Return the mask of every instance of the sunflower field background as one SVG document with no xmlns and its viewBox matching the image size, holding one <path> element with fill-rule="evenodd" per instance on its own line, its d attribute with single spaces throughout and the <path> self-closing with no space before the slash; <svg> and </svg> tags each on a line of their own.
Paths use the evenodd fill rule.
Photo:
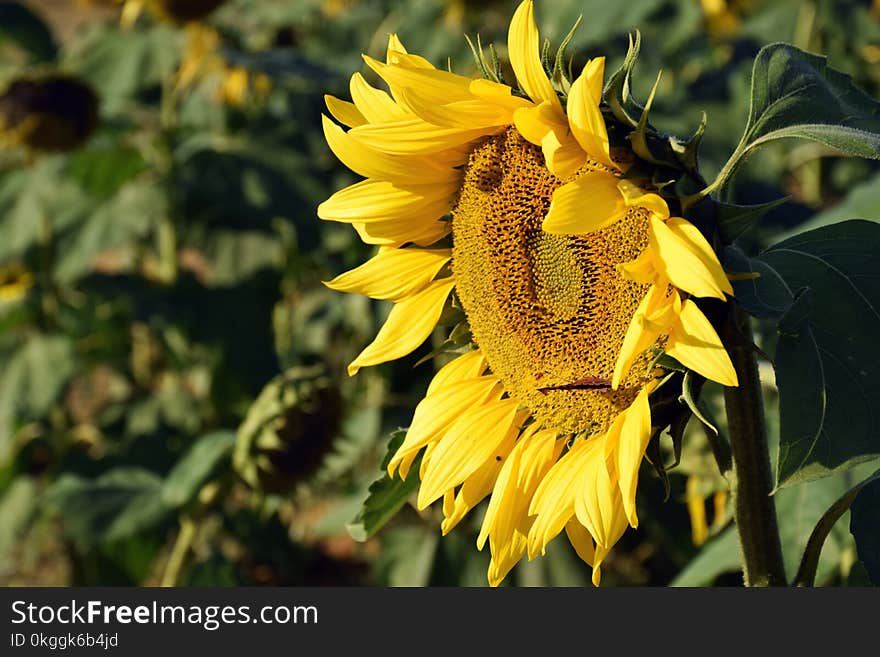
<svg viewBox="0 0 880 657">
<path fill-rule="evenodd" d="M 417 513 L 403 485 L 363 508 L 395 430 L 405 426 L 438 364 L 430 355 L 443 338 L 400 361 L 346 376 L 345 368 L 381 326 L 389 304 L 331 291 L 321 284 L 371 255 L 350 227 L 316 220 L 316 206 L 353 179 L 327 148 L 320 127 L 324 93 L 345 97 L 350 71 L 363 70 L 361 52 L 380 57 L 392 31 L 431 61 L 469 75 L 476 69 L 464 34 L 497 44 L 501 60 L 513 2 L 450 0 L 242 0 L 187 4 L 197 20 L 171 20 L 167 2 L 126 3 L 94 0 L 0 1 L 0 582 L 4 585 L 411 585 L 483 586 L 489 556 L 475 549 L 478 521 L 468 521 L 440 541 L 436 508 Z M 641 32 L 642 52 L 633 86 L 636 97 L 646 98 L 658 70 L 664 70 L 650 118 L 659 129 L 687 137 L 708 117 L 700 152 L 702 169 L 714 176 L 735 148 L 749 113 L 751 65 L 760 47 L 780 40 L 823 55 L 871 96 L 880 99 L 880 3 L 875 0 L 629 0 L 556 0 L 541 7 L 541 32 L 564 36 L 582 13 L 585 17 L 568 48 L 582 60 L 600 53 L 617 69 L 634 30 Z M 679 452 L 663 441 L 667 480 L 644 463 L 639 491 L 640 529 L 627 532 L 602 567 L 607 585 L 742 585 L 739 548 L 731 520 L 729 491 L 700 423 L 691 422 Z M 737 242 L 752 253 L 786 234 L 854 217 L 880 222 L 880 162 L 848 157 L 811 141 L 785 141 L 748 160 L 727 192 L 727 201 L 757 205 L 789 196 Z M 776 498 L 787 571 L 794 572 L 816 522 L 840 496 L 877 467 L 877 462 L 779 491 Z M 819 561 L 816 583 L 835 587 L 869 583 L 845 515 L 830 530 Z M 559 540 L 544 559 L 519 563 L 505 585 L 589 585 L 591 571 Z M 771 444 L 778 432 L 773 367 L 761 360 Z M 703 401 L 724 432 L 719 391 L 708 388 Z M 759 327 L 761 348 L 772 352 L 775 331 Z"/>
</svg>

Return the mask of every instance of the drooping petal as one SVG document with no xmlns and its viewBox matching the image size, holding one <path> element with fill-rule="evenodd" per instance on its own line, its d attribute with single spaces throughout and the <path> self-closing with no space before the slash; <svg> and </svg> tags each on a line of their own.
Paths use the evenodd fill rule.
<svg viewBox="0 0 880 657">
<path fill-rule="evenodd" d="M 491 536 L 500 537 L 505 540 L 513 535 L 514 531 L 528 518 L 528 510 L 531 498 L 541 479 L 554 462 L 555 432 L 548 430 L 539 431 L 536 424 L 525 432 L 501 469 L 477 541 L 478 548 L 482 549 L 486 541 Z"/>
<path fill-rule="evenodd" d="M 586 163 L 586 156 L 578 143 L 570 137 L 560 141 L 556 132 L 548 131 L 542 141 L 542 149 L 548 169 L 557 177 L 564 180 L 574 175 Z"/>
<path fill-rule="evenodd" d="M 730 359 L 714 328 L 693 301 L 689 299 L 683 302 L 678 323 L 671 331 L 665 349 L 666 353 L 675 358 L 686 367 L 714 381 L 726 386 L 737 386 L 737 376 Z"/>
<path fill-rule="evenodd" d="M 589 61 L 571 87 L 567 104 L 567 113 L 573 136 L 589 158 L 614 170 L 618 168 L 611 158 L 609 142 L 606 125 L 599 106 L 601 99 L 604 70 L 604 56 Z"/>
<path fill-rule="evenodd" d="M 438 219 L 448 212 L 452 204 L 456 186 L 455 181 L 439 184 L 416 185 L 405 187 L 400 187 L 388 181 L 368 179 L 340 190 L 318 206 L 317 213 L 321 219 L 349 223 L 367 223 L 402 219 L 406 219 L 415 224 L 422 221 Z"/>
<path fill-rule="evenodd" d="M 683 219 L 673 218 L 666 222 L 654 217 L 650 220 L 649 239 L 649 247 L 657 254 L 657 261 L 663 268 L 663 274 L 676 287 L 698 297 L 710 297 L 725 299 L 725 292 L 732 295 L 732 289 L 712 249 L 696 228 Z"/>
<path fill-rule="evenodd" d="M 339 291 L 363 294 L 372 298 L 398 301 L 422 290 L 429 284 L 451 258 L 451 251 L 447 249 L 429 250 L 411 248 L 407 249 L 381 249 L 378 254 L 363 264 L 324 283 L 329 288 Z"/>
<path fill-rule="evenodd" d="M 490 458 L 463 482 L 450 505 L 444 505 L 444 519 L 441 523 L 441 532 L 446 535 L 476 506 L 487 496 L 492 492 L 502 467 L 506 464 L 511 452 L 515 446 L 519 432 L 519 423 L 515 422 L 509 429 L 507 433 Z"/>
<path fill-rule="evenodd" d="M 591 567 L 593 566 L 595 557 L 595 543 L 592 536 L 586 529 L 576 518 L 572 517 L 566 524 L 565 529 L 568 538 L 571 544 L 580 558 Z"/>
<path fill-rule="evenodd" d="M 626 411 L 618 439 L 616 454 L 619 483 L 624 511 L 632 528 L 639 527 L 635 504 L 635 499 L 639 470 L 651 433 L 651 416 L 648 398 L 650 388 L 644 387 Z"/>
<path fill-rule="evenodd" d="M 576 493 L 574 507 L 576 517 L 588 530 L 599 546 L 613 546 L 613 530 L 616 525 L 616 516 L 619 510 L 622 516 L 622 502 L 616 478 L 612 479 L 608 466 L 608 460 L 605 453 L 606 436 L 587 439 L 599 443 L 585 461 L 580 484 Z M 608 431 L 616 434 L 623 419 L 619 416 Z M 612 464 L 615 473 L 617 467 Z"/>
<path fill-rule="evenodd" d="M 559 100 L 541 62 L 541 45 L 539 32 L 534 19 L 534 8 L 532 0 L 524 0 L 516 10 L 511 20 L 508 36 L 508 51 L 510 62 L 520 86 L 532 100 L 538 103 L 546 101 L 561 107 Z"/>
<path fill-rule="evenodd" d="M 483 405 L 466 413 L 457 420 L 438 443 L 422 479 L 416 505 L 421 510 L 443 495 L 447 490 L 460 484 L 489 459 L 496 456 L 495 452 L 516 420 L 518 402 L 508 399 Z"/>
<path fill-rule="evenodd" d="M 421 345 L 433 330 L 443 310 L 447 299 L 455 284 L 454 279 L 448 278 L 435 281 L 422 291 L 395 304 L 373 342 L 364 349 L 348 367 L 349 376 L 354 376 L 361 367 L 379 364 L 405 356 Z"/>
<path fill-rule="evenodd" d="M 666 201 L 660 196 L 653 192 L 648 192 L 629 180 L 623 179 L 618 181 L 618 188 L 623 196 L 627 207 L 640 207 L 648 210 L 653 214 L 655 218 L 664 219 L 669 218 L 669 210 Z"/>
<path fill-rule="evenodd" d="M 409 471 L 401 465 L 408 456 L 414 455 L 423 447 L 433 442 L 439 441 L 458 419 L 472 408 L 500 398 L 503 389 L 495 376 L 484 376 L 460 381 L 442 388 L 422 399 L 416 407 L 412 421 L 403 442 L 389 463 L 388 468 L 390 477 L 400 465 L 400 474 L 404 479 Z"/>
<path fill-rule="evenodd" d="M 559 187 L 553 194 L 549 210 L 542 224 L 543 231 L 553 234 L 580 234 L 592 232 L 610 226 L 626 214 L 627 207 L 621 194 L 617 187 L 617 179 L 613 174 L 598 171 L 585 173 L 575 180 Z"/>
<path fill-rule="evenodd" d="M 562 531 L 568 521 L 574 514 L 574 500 L 584 467 L 596 445 L 595 441 L 581 440 L 557 461 L 541 481 L 532 499 L 528 514 L 536 516 L 528 537 L 528 554 L 530 559 L 545 553 L 547 544 Z"/>
</svg>

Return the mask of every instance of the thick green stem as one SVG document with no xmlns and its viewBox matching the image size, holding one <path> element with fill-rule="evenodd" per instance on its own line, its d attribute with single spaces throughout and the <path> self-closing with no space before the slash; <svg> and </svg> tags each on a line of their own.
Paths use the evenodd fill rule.
<svg viewBox="0 0 880 657">
<path fill-rule="evenodd" d="M 725 389 L 725 402 L 736 483 L 734 502 L 734 512 L 744 560 L 744 579 L 746 586 L 785 586 L 786 580 L 774 500 L 770 495 L 772 488 L 772 476 L 764 418 L 764 408 L 755 352 L 752 347 L 752 335 L 748 315 L 738 310 L 735 318 L 727 323 L 724 330 L 724 341 L 738 377 L 739 387 Z"/>
</svg>

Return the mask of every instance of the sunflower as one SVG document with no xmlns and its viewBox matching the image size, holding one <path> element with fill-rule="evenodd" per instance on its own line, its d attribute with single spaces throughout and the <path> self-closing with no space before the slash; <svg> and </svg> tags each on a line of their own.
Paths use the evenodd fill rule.
<svg viewBox="0 0 880 657">
<path fill-rule="evenodd" d="M 602 107 L 604 58 L 591 59 L 573 81 L 545 70 L 532 0 L 521 2 L 509 26 L 508 51 L 519 89 L 504 84 L 497 75 L 475 80 L 440 69 L 406 50 L 398 37 L 391 34 L 385 63 L 366 56 L 365 62 L 388 85 L 390 95 L 355 73 L 350 82 L 351 102 L 328 96 L 323 126 L 329 147 L 343 163 L 366 179 L 334 194 L 317 208 L 320 219 L 351 224 L 365 242 L 379 247 L 374 258 L 326 283 L 330 288 L 394 302 L 376 338 L 349 364 L 348 373 L 410 354 L 433 332 L 447 306 L 454 303 L 465 311 L 473 346 L 440 368 L 417 407 L 404 440 L 388 464 L 388 475 L 406 477 L 420 453 L 418 509 L 442 499 L 442 533 L 448 533 L 479 502 L 491 495 L 476 545 L 490 547 L 489 583 L 496 586 L 523 556 L 536 557 L 563 529 L 578 555 L 593 567 L 593 583 L 599 584 L 601 563 L 628 526 L 638 526 L 635 499 L 639 466 L 653 432 L 651 402 L 666 372 L 657 364 L 662 353 L 702 376 L 731 387 L 737 383 L 733 366 L 714 328 L 694 301 L 695 296 L 724 299 L 733 292 L 709 242 L 693 224 L 675 215 L 649 177 L 638 177 L 635 156 L 627 147 L 612 146 Z"/>
</svg>

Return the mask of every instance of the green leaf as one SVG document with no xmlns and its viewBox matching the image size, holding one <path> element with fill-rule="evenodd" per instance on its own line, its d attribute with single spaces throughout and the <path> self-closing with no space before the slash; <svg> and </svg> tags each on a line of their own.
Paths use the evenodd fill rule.
<svg viewBox="0 0 880 657">
<path fill-rule="evenodd" d="M 740 205 L 717 202 L 717 223 L 720 235 L 724 243 L 731 243 L 745 233 L 758 221 L 769 212 L 787 202 L 790 197 L 785 197 L 768 202 L 752 205 Z"/>
<path fill-rule="evenodd" d="M 880 469 L 872 475 L 872 476 L 856 485 L 834 503 L 820 518 L 808 540 L 800 566 L 794 580 L 794 584 L 800 586 L 812 586 L 814 582 L 819 559 L 824 542 L 835 524 L 850 507 L 863 488 L 880 479 Z M 876 536 L 877 522 L 880 518 L 874 510 L 870 513 L 875 516 L 874 520 L 873 536 Z M 880 508 L 875 502 L 873 509 Z M 875 501 L 880 503 L 880 497 Z"/>
<path fill-rule="evenodd" d="M 403 506 L 411 495 L 417 490 L 419 483 L 419 468 L 422 458 L 420 454 L 413 463 L 406 479 L 401 479 L 398 473 L 393 479 L 386 474 L 370 486 L 368 496 L 360 512 L 348 527 L 349 533 L 355 540 L 364 541 L 377 533 Z M 403 429 L 392 433 L 387 453 L 382 465 L 383 470 L 387 468 L 388 462 L 402 442 L 406 434 Z"/>
<path fill-rule="evenodd" d="M 736 296 L 750 312 L 777 320 L 779 336 L 774 359 L 780 398 L 780 447 L 777 472 L 777 486 L 781 487 L 820 477 L 880 456 L 880 418 L 875 410 L 880 404 L 880 355 L 875 345 L 880 316 L 880 225 L 864 221 L 848 221 L 804 233 L 780 242 L 750 261 L 747 266 L 763 275 L 755 280 L 734 282 Z"/>
<path fill-rule="evenodd" d="M 230 431 L 220 431 L 200 437 L 181 458 L 167 475 L 162 487 L 161 495 L 164 502 L 171 507 L 181 507 L 194 499 L 203 485 L 214 475 L 224 460 L 228 460 L 235 442 L 235 433 Z"/>
<path fill-rule="evenodd" d="M 813 531 L 820 519 L 837 500 L 853 487 L 855 482 L 867 475 L 862 472 L 849 471 L 799 486 L 778 491 L 775 496 L 779 530 L 786 572 L 794 573 L 797 569 Z M 735 525 L 731 525 L 706 543 L 699 553 L 673 580 L 671 586 L 702 586 L 711 584 L 719 575 L 740 571 L 742 567 L 741 553 Z M 817 562 L 816 581 L 820 586 L 826 584 L 839 572 L 844 555 L 851 547 L 851 536 L 839 523 L 831 529 Z"/>
<path fill-rule="evenodd" d="M 0 47 L 6 40 L 11 41 L 31 55 L 35 61 L 42 62 L 52 61 L 56 58 L 58 47 L 47 25 L 37 14 L 18 2 L 7 2 L 0 5 Z"/>
<path fill-rule="evenodd" d="M 376 563 L 380 581 L 389 586 L 423 587 L 429 584 L 438 545 L 438 533 L 425 526 L 412 526 L 408 527 L 397 527 L 382 536 L 382 548 Z"/>
<path fill-rule="evenodd" d="M 0 464 L 6 459 L 12 446 L 12 438 L 20 423 L 44 417 L 55 402 L 76 367 L 72 341 L 66 337 L 58 335 L 39 335 L 32 338 L 18 348 L 11 357 L 2 364 L 3 375 L 0 379 Z"/>
<path fill-rule="evenodd" d="M 59 511 L 66 530 L 81 549 L 88 549 L 99 543 L 120 540 L 154 527 L 168 516 L 171 510 L 162 501 L 162 479 L 152 472 L 136 467 L 121 467 L 110 471 L 94 480 L 85 479 L 77 475 L 65 475 L 58 479 L 47 492 L 47 503 Z"/>
<path fill-rule="evenodd" d="M 0 572 L 8 572 L 12 570 L 13 564 L 9 563 L 12 550 L 18 545 L 38 508 L 38 495 L 37 486 L 33 478 L 23 476 L 19 476 L 11 482 L 0 498 Z"/>
<path fill-rule="evenodd" d="M 869 483 L 862 488 L 852 505 L 850 529 L 856 541 L 858 556 L 866 571 L 872 583 L 876 586 L 880 586 L 880 480 L 876 474 Z"/>
<path fill-rule="evenodd" d="M 796 138 L 812 140 L 840 150 L 848 154 L 880 160 L 880 103 L 854 85 L 849 76 L 828 66 L 825 57 L 805 52 L 788 43 L 775 43 L 762 47 L 753 65 L 750 110 L 746 128 L 739 144 L 710 189 L 717 189 L 724 184 L 747 155 L 763 144 L 786 138 Z"/>
</svg>

